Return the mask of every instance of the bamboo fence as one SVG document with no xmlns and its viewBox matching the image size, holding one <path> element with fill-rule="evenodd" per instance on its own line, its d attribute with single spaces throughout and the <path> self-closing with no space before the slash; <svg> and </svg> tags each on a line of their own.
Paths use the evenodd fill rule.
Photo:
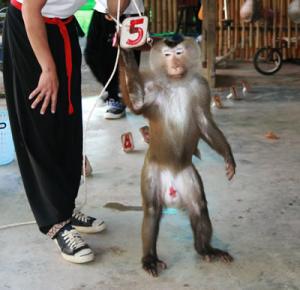
<svg viewBox="0 0 300 290">
<path fill-rule="evenodd" d="M 265 46 L 280 47 L 283 43 L 280 41 L 284 40 L 284 45 L 287 45 L 282 50 L 284 58 L 300 58 L 300 40 L 299 25 L 291 22 L 288 17 L 287 11 L 290 0 L 262 0 L 263 7 L 262 12 L 262 18 L 258 21 L 254 23 L 246 23 L 241 20 L 239 14 L 240 8 L 243 4 L 245 0 L 228 0 L 228 18 L 232 21 L 230 27 L 224 27 L 224 0 L 217 0 L 217 45 L 217 56 L 226 55 L 230 50 L 235 48 L 231 58 L 235 59 L 250 60 L 258 49 Z"/>
<path fill-rule="evenodd" d="M 254 23 L 246 23 L 241 20 L 239 12 L 245 0 L 215 0 L 217 5 L 216 12 L 216 56 L 223 56 L 233 51 L 231 55 L 232 59 L 251 60 L 257 49 L 266 46 L 271 46 L 273 47 L 280 46 L 279 40 L 285 39 L 286 48 L 282 49 L 284 58 L 300 58 L 300 39 L 299 26 L 289 20 L 287 13 L 288 4 L 293 0 L 262 0 L 263 7 L 262 12 L 262 18 L 258 21 Z M 179 12 L 181 3 L 189 1 L 177 0 L 144 0 L 145 10 L 150 20 L 150 31 L 154 33 L 171 32 L 176 31 Z M 227 28 L 224 24 L 225 16 L 232 22 Z M 190 1 L 191 3 L 196 1 Z"/>
<path fill-rule="evenodd" d="M 177 16 L 178 12 L 177 5 L 178 0 L 144 0 L 145 11 L 149 18 L 150 22 L 150 26 L 149 28 L 151 32 L 155 33 L 170 32 L 175 32 L 177 25 Z"/>
</svg>

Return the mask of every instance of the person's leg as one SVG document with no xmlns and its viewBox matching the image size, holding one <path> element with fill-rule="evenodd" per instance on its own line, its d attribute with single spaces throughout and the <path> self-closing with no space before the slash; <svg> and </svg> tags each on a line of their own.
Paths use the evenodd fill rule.
<svg viewBox="0 0 300 290">
<path fill-rule="evenodd" d="M 115 23 L 106 19 L 105 14 L 94 10 L 89 28 L 86 45 L 84 53 L 85 59 L 93 74 L 100 83 L 104 86 L 110 78 L 114 68 L 117 54 L 117 49 L 112 46 L 112 41 L 115 31 Z M 119 97 L 118 70 L 117 70 L 111 80 L 107 88 L 108 96 L 105 98 L 108 104 L 108 108 L 104 117 L 110 119 L 115 119 L 124 116 L 125 112 L 125 107 L 122 103 Z"/>
<path fill-rule="evenodd" d="M 106 76 L 104 86 L 111 76 L 115 65 L 117 54 L 117 49 L 112 46 L 112 41 L 115 31 L 115 26 L 114 22 L 105 19 L 103 23 L 104 26 L 103 31 L 103 39 L 107 40 L 102 42 L 102 49 L 104 53 L 104 58 L 106 59 L 105 64 L 103 67 Z M 104 115 L 104 118 L 109 119 L 118 119 L 125 116 L 125 110 L 126 108 L 121 99 L 119 93 L 119 79 L 118 70 L 117 68 L 107 88 L 108 96 L 108 107 Z"/>
<path fill-rule="evenodd" d="M 108 88 L 108 93 L 109 97 L 108 104 L 108 108 L 104 116 L 107 119 L 117 119 L 123 117 L 125 114 L 125 110 L 126 108 L 124 104 L 123 105 L 122 97 L 119 92 L 119 77 L 118 70 L 117 70 L 113 78 L 111 83 Z M 135 50 L 134 53 L 135 58 L 138 65 L 139 65 L 140 61 L 140 56 L 141 52 L 139 50 Z M 112 62 L 111 65 L 114 65 L 114 63 L 116 56 L 112 55 L 113 54 L 110 52 L 107 53 L 110 54 L 110 58 Z"/>
<path fill-rule="evenodd" d="M 47 30 L 50 48 L 57 65 L 57 71 L 60 85 L 58 95 L 57 111 L 52 115 L 49 109 L 43 116 L 39 112 L 39 108 L 31 109 L 31 101 L 27 98 L 37 85 L 41 71 L 40 67 L 32 50 L 26 34 L 21 12 L 14 7 L 10 7 L 7 15 L 4 36 L 4 82 L 7 100 L 7 104 L 17 157 L 27 197 L 38 225 L 41 232 L 50 236 L 60 243 L 61 252 L 69 257 L 73 258 L 72 262 L 86 262 L 93 259 L 93 254 L 88 246 L 74 229 L 69 227 L 80 182 L 82 157 L 82 126 L 80 74 L 81 54 L 75 27 L 72 23 L 68 25 L 71 40 L 73 65 L 72 88 L 72 101 L 75 111 L 74 115 L 68 115 L 68 95 L 65 63 L 60 60 L 65 59 L 63 42 L 58 27 L 54 25 L 47 25 Z M 67 246 L 72 239 L 75 247 L 71 249 Z M 66 253 L 63 250 L 63 246 L 70 251 Z"/>
<path fill-rule="evenodd" d="M 102 39 L 100 46 L 103 53 L 104 60 L 102 65 L 104 78 L 103 85 L 105 85 L 110 78 L 112 73 L 114 69 L 115 64 L 117 55 L 117 48 L 113 47 L 112 44 L 113 38 L 116 30 L 114 22 L 107 20 L 104 16 L 102 24 L 103 25 L 100 39 Z M 119 81 L 118 70 L 117 68 L 107 88 L 108 95 L 107 99 L 107 103 L 108 107 L 104 115 L 104 118 L 109 119 L 118 119 L 125 116 L 125 106 L 120 98 L 119 91 Z"/>
<path fill-rule="evenodd" d="M 107 119 L 118 119 L 124 116 L 126 107 L 122 101 L 122 97 L 119 92 L 119 85 L 118 81 L 119 77 L 118 75 L 118 71 L 117 71 L 112 81 L 113 81 L 112 85 L 110 87 L 109 93 L 108 108 L 104 116 Z M 139 65 L 140 59 L 140 51 L 136 50 L 135 49 L 134 54 L 134 55 L 138 65 Z"/>
<path fill-rule="evenodd" d="M 111 82 L 108 87 L 108 108 L 104 116 L 107 119 L 117 119 L 123 117 L 125 114 L 125 110 L 126 108 L 122 101 L 122 96 L 120 96 L 119 87 L 119 75 L 117 70 Z M 116 56 L 116 49 L 112 48 L 110 41 L 109 46 L 105 45 L 105 49 L 107 58 L 110 62 L 107 67 L 108 68 L 107 72 L 112 72 L 115 64 Z M 107 21 L 105 23 L 107 39 L 111 39 L 115 31 L 115 27 L 111 25 L 111 21 Z M 140 62 L 140 51 L 135 49 L 134 54 L 138 66 Z M 124 18 L 124 15 L 121 19 L 121 22 Z M 131 16 L 137 16 L 136 14 Z M 106 78 L 108 79 L 110 75 Z"/>
<path fill-rule="evenodd" d="M 65 221 L 71 217 L 74 207 L 80 180 L 81 160 L 81 153 L 78 156 L 77 152 L 81 152 L 82 133 L 81 114 L 81 105 L 79 101 L 73 100 L 75 115 L 68 116 L 67 81 L 65 71 L 65 64 L 61 61 L 64 57 L 64 47 L 62 41 L 59 41 L 60 33 L 55 31 L 54 24 L 49 34 L 49 39 L 57 32 L 57 41 L 49 41 L 53 55 L 58 58 L 59 51 L 61 57 L 57 67 L 59 86 L 57 110 L 55 114 L 51 114 L 49 110 L 43 116 L 39 112 L 39 108 L 31 109 L 31 101 L 27 98 L 37 85 L 41 71 L 40 67 L 33 53 L 25 31 L 20 11 L 10 6 L 6 21 L 4 37 L 4 81 L 8 108 L 17 157 L 26 192 L 38 225 L 41 231 L 45 233 L 55 224 Z"/>
<path fill-rule="evenodd" d="M 104 61 L 105 61 L 103 48 L 102 47 L 103 42 L 107 41 L 103 35 L 105 16 L 106 15 L 95 10 L 94 9 L 89 28 L 87 36 L 86 46 L 84 52 L 85 61 L 91 70 L 97 81 L 102 84 L 106 81 L 106 76 L 104 67 Z"/>
<path fill-rule="evenodd" d="M 112 39 L 115 32 L 115 23 L 106 19 L 105 14 L 94 10 L 89 29 L 87 36 L 87 41 L 86 46 L 84 52 L 85 59 L 93 74 L 99 82 L 104 86 L 109 79 L 113 70 L 116 58 L 117 53 L 117 49 L 112 46 Z M 110 98 L 118 98 L 118 74 L 117 71 L 107 89 Z"/>
</svg>

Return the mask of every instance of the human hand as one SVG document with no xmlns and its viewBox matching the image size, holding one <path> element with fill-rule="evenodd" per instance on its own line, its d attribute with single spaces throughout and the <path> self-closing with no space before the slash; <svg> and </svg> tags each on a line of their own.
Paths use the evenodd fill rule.
<svg viewBox="0 0 300 290">
<path fill-rule="evenodd" d="M 59 84 L 57 76 L 55 69 L 51 69 L 53 70 L 48 70 L 42 71 L 42 72 L 39 79 L 38 86 L 33 90 L 29 96 L 29 100 L 36 99 L 32 102 L 31 106 L 32 110 L 36 108 L 38 104 L 42 102 L 42 105 L 40 110 L 40 114 L 45 114 L 46 110 L 49 105 L 50 102 L 51 104 L 51 113 L 56 113 L 57 96 Z"/>
</svg>

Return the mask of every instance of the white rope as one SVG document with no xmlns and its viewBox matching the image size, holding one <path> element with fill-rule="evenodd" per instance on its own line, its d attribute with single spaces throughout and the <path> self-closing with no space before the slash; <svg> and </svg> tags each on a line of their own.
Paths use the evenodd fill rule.
<svg viewBox="0 0 300 290">
<path fill-rule="evenodd" d="M 80 211 L 87 202 L 87 191 L 86 170 L 85 165 L 86 145 L 86 137 L 89 123 L 93 113 L 106 89 L 110 83 L 116 71 L 118 64 L 120 52 L 120 47 L 118 46 L 117 54 L 115 64 L 112 72 L 107 82 L 103 88 L 100 94 L 92 108 L 89 113 L 88 116 L 83 134 L 83 161 L 82 170 L 83 174 L 84 192 L 84 199 L 82 204 L 77 206 L 77 207 Z M 117 33 L 119 33 L 120 27 L 120 0 L 118 0 L 118 6 L 116 24 L 116 29 Z"/>
<path fill-rule="evenodd" d="M 140 17 L 142 16 L 142 14 L 135 0 L 132 0 L 133 3 L 136 9 L 137 10 Z"/>
<path fill-rule="evenodd" d="M 16 227 L 21 226 L 27 225 L 36 224 L 36 221 L 29 221 L 27 222 L 15 223 L 6 225 L 0 226 L 0 230 L 2 230 Z"/>
</svg>

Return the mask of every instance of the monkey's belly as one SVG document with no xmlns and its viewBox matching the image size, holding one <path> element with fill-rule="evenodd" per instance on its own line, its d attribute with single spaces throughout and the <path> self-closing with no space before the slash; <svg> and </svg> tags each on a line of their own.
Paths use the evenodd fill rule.
<svg viewBox="0 0 300 290">
<path fill-rule="evenodd" d="M 176 207 L 178 208 L 183 207 L 187 204 L 191 204 L 194 200 L 196 195 L 200 194 L 200 187 L 194 168 L 190 166 L 176 174 L 175 174 L 168 170 L 164 170 L 160 172 L 160 189 L 161 199 L 165 207 Z"/>
</svg>

